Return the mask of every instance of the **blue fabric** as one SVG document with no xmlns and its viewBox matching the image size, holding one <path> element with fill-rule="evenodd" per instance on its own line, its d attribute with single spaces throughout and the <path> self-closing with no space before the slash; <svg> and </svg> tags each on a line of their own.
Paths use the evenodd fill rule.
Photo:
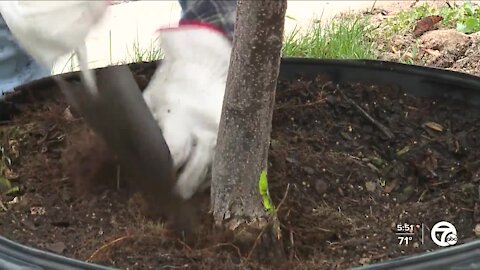
<svg viewBox="0 0 480 270">
<path fill-rule="evenodd" d="M 182 15 L 184 12 L 187 8 L 187 0 L 178 0 L 178 1 L 180 5 L 182 10 Z"/>
<path fill-rule="evenodd" d="M 215 25 L 224 31 L 228 38 L 232 41 L 233 39 L 234 26 L 236 13 L 236 0 L 178 0 L 182 8 L 182 16 L 180 21 L 187 21 L 196 20 Z"/>
<path fill-rule="evenodd" d="M 13 88 L 28 82 L 51 75 L 51 70 L 45 68 L 32 59 L 16 42 L 4 20 L 0 15 L 0 99 L 2 99 L 4 94 L 13 90 Z"/>
</svg>

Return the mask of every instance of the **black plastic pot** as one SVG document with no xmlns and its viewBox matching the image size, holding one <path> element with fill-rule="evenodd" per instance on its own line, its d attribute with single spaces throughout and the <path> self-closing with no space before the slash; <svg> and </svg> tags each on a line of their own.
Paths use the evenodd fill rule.
<svg viewBox="0 0 480 270">
<path fill-rule="evenodd" d="M 388 62 L 371 60 L 329 60 L 286 58 L 282 60 L 280 76 L 283 79 L 294 79 L 300 76 L 305 77 L 313 77 L 320 73 L 327 73 L 337 82 L 361 82 L 366 83 L 395 85 L 407 93 L 418 96 L 428 96 L 447 97 L 460 100 L 471 105 L 480 106 L 480 77 L 446 70 Z M 403 257 L 381 263 L 359 268 L 363 270 L 397 269 L 454 270 L 480 269 L 480 240 L 465 244 L 438 250 L 430 253 Z M 113 269 L 67 258 L 21 245 L 4 238 L 0 237 L 0 269 Z M 55 84 L 54 80 L 50 77 L 32 82 L 17 88 L 14 93 L 7 96 L 4 101 L 0 101 L 0 121 L 8 119 L 11 114 L 15 112 L 17 107 L 23 103 L 27 103 L 45 99 L 52 99 L 59 95 L 61 91 L 53 92 L 38 90 Z M 162 63 L 160 62 L 138 63 L 128 65 L 133 69 L 148 69 Z M 74 72 L 61 75 L 65 80 L 75 80 L 79 78 L 78 73 Z"/>
</svg>

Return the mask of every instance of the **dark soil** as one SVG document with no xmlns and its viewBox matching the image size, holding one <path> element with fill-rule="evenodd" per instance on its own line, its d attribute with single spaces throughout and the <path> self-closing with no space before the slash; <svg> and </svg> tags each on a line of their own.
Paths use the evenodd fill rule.
<svg viewBox="0 0 480 270">
<path fill-rule="evenodd" d="M 274 203 L 278 204 L 289 185 L 288 193 L 279 211 L 286 251 L 291 263 L 288 269 L 342 269 L 439 248 L 430 240 L 429 229 L 440 220 L 450 221 L 457 227 L 459 243 L 475 240 L 474 226 L 480 221 L 478 213 L 479 187 L 480 123 L 478 110 L 450 100 L 419 98 L 404 94 L 395 88 L 354 84 L 336 86 L 322 75 L 313 80 L 280 81 L 277 93 L 270 156 L 269 183 Z M 258 262 L 248 261 L 225 236 L 213 232 L 208 211 L 208 194 L 198 195 L 204 219 L 194 240 L 187 243 L 171 234 L 160 222 L 146 220 L 141 213 L 141 200 L 128 194 L 121 168 L 119 174 L 114 160 L 81 120 L 66 112 L 67 106 L 62 97 L 22 106 L 22 112 L 0 125 L 0 141 L 2 148 L 1 172 L 19 191 L 1 195 L 5 209 L 0 210 L 0 230 L 2 235 L 21 243 L 80 259 L 124 269 L 153 269 L 174 268 L 197 269 L 230 269 L 238 267 L 260 268 Z M 396 224 L 420 224 L 408 245 L 400 245 L 396 233 Z M 395 135 L 391 139 L 353 104 L 358 105 L 377 122 L 382 124 Z M 144 88 L 153 70 L 136 70 L 139 84 Z M 423 223 L 425 235 L 422 245 L 420 229 Z"/>
</svg>

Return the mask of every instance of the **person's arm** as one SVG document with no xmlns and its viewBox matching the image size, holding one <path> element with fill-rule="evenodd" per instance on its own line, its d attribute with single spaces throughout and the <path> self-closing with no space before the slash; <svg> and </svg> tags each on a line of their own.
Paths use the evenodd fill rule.
<svg viewBox="0 0 480 270">
<path fill-rule="evenodd" d="M 110 1 L 0 1 L 0 12 L 16 41 L 31 57 L 47 68 L 51 68 L 56 60 L 60 57 L 83 45 L 88 34 L 93 27 L 98 23 L 105 13 Z"/>
<path fill-rule="evenodd" d="M 182 17 L 177 27 L 159 30 L 161 48 L 165 56 L 162 63 L 156 71 L 150 83 L 144 92 L 144 97 L 155 118 L 160 126 L 178 172 L 178 180 L 175 190 L 183 199 L 189 199 L 198 191 L 209 186 L 209 174 L 216 144 L 218 128 L 220 120 L 231 51 L 236 7 L 236 1 L 189 1 L 184 1 Z"/>
<path fill-rule="evenodd" d="M 45 67 L 40 65 L 26 52 L 19 46 L 2 17 L 0 15 L 0 99 L 3 99 L 4 95 L 12 91 L 16 87 L 25 83 L 51 75 L 51 68 Z"/>
</svg>

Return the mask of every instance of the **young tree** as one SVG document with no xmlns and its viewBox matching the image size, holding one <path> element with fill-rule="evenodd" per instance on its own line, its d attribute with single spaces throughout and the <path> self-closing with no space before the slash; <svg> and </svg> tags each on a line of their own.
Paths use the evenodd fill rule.
<svg viewBox="0 0 480 270">
<path fill-rule="evenodd" d="M 287 0 L 239 0 L 237 4 L 237 14 L 232 54 L 226 86 L 226 90 L 213 167 L 212 180 L 212 207 L 215 223 L 226 227 L 237 232 L 257 232 L 240 235 L 246 238 L 252 237 L 256 238 L 260 230 L 267 236 L 266 240 L 272 245 L 272 240 L 280 245 L 279 231 L 278 226 L 274 226 L 276 220 L 272 213 L 266 210 L 262 202 L 262 197 L 259 191 L 259 179 L 262 172 L 266 173 L 267 169 L 272 117 L 275 98 L 275 93 L 279 71 L 284 28 L 285 15 L 287 6 Z"/>
</svg>

